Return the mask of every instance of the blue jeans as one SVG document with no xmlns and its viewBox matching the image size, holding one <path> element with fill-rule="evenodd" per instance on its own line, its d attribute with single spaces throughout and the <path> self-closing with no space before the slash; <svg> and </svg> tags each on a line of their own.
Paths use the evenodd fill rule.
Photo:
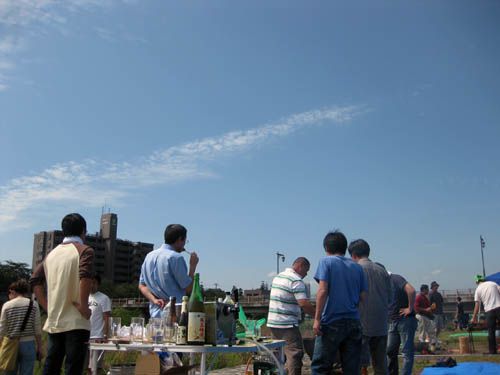
<svg viewBox="0 0 500 375">
<path fill-rule="evenodd" d="M 404 375 L 411 375 L 414 359 L 414 339 L 417 326 L 417 321 L 415 317 L 412 316 L 408 317 L 403 317 L 399 320 L 390 322 L 389 326 L 387 350 L 389 375 L 398 375 L 398 355 L 400 344 L 402 347 L 403 364 L 402 373 Z"/>
<path fill-rule="evenodd" d="M 31 341 L 20 341 L 19 346 L 17 360 L 17 369 L 13 371 L 7 371 L 5 375 L 33 375 L 35 361 L 36 359 L 36 354 L 35 341 L 33 340 Z"/>
<path fill-rule="evenodd" d="M 49 334 L 47 355 L 43 371 L 44 375 L 60 374 L 63 361 L 64 359 L 65 367 L 65 375 L 82 375 L 85 358 L 88 348 L 88 343 L 90 335 L 90 331 L 86 330 L 72 330 L 66 332 L 51 334 Z"/>
<path fill-rule="evenodd" d="M 335 354 L 338 350 L 340 353 L 343 375 L 355 375 L 359 373 L 362 332 L 360 321 L 353 319 L 342 319 L 333 322 L 329 325 L 322 325 L 321 328 L 323 335 L 316 337 L 314 352 L 311 365 L 312 375 L 326 375 L 330 373 L 335 358 Z"/>
</svg>

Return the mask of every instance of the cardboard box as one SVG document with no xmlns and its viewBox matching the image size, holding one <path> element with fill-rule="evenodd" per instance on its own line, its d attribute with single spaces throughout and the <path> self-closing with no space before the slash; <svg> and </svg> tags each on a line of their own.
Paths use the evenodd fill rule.
<svg viewBox="0 0 500 375">
<path fill-rule="evenodd" d="M 161 372 L 161 368 L 160 361 L 158 354 L 154 353 L 149 353 L 139 356 L 137 359 L 135 370 L 135 375 L 187 375 L 190 369 L 196 367 L 196 365 L 173 368 L 163 372 Z"/>
</svg>

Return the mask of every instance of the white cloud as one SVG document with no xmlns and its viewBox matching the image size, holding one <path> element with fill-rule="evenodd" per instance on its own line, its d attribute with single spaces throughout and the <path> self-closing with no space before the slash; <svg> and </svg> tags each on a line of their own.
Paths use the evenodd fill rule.
<svg viewBox="0 0 500 375">
<path fill-rule="evenodd" d="M 68 35 L 68 18 L 78 13 L 88 12 L 93 9 L 106 9 L 116 4 L 131 4 L 131 1 L 119 0 L 0 0 L 0 29 L 3 33 L 0 37 L 0 90 L 4 90 L 9 86 L 10 76 L 6 72 L 6 65 L 10 70 L 15 65 L 12 59 L 24 49 L 30 36 L 44 34 L 51 30 L 55 31 L 64 35 Z M 114 41 L 119 37 L 127 41 L 146 43 L 145 39 L 125 33 L 121 36 L 114 32 L 103 28 L 96 27 L 95 30 L 100 37 L 109 41 Z"/>
<path fill-rule="evenodd" d="M 286 136 L 304 127 L 319 125 L 326 122 L 340 124 L 350 120 L 364 111 L 361 107 L 351 106 L 322 109 L 300 113 L 284 118 L 278 122 L 243 131 L 233 131 L 217 137 L 210 137 L 161 150 L 141 159 L 118 163 L 89 160 L 54 165 L 37 174 L 17 178 L 0 187 L 0 231 L 6 231 L 24 222 L 24 213 L 29 209 L 32 216 L 35 208 L 49 209 L 56 204 L 89 207 L 99 207 L 103 201 L 116 204 L 133 191 L 144 187 L 162 184 L 178 183 L 187 179 L 202 178 L 213 176 L 207 165 L 212 160 L 249 150 L 273 138 Z"/>
<path fill-rule="evenodd" d="M 276 271 L 272 271 L 268 273 L 267 276 L 269 278 L 274 278 L 276 275 L 277 277 L 277 275 Z"/>
<path fill-rule="evenodd" d="M 434 270 L 430 273 L 433 275 L 438 275 L 442 273 L 442 270 L 441 269 L 438 269 Z"/>
</svg>

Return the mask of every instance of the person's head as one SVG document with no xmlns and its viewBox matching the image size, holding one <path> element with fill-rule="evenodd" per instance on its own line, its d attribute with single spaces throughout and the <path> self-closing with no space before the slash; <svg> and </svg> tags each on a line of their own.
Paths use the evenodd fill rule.
<svg viewBox="0 0 500 375">
<path fill-rule="evenodd" d="M 461 300 L 461 297 L 458 296 L 457 299 L 458 302 L 461 302 L 462 298 Z"/>
<path fill-rule="evenodd" d="M 347 247 L 347 240 L 345 236 L 342 232 L 336 230 L 328 233 L 325 237 L 323 241 L 323 245 L 325 250 L 328 254 L 332 254 L 345 255 Z"/>
<path fill-rule="evenodd" d="M 364 240 L 362 239 L 357 239 L 359 240 L 352 241 L 349 245 L 348 250 L 351 257 L 356 262 L 364 258 L 368 258 L 370 254 L 370 247 L 368 243 Z"/>
<path fill-rule="evenodd" d="M 429 293 L 429 286 L 427 284 L 423 284 L 420 286 L 420 290 L 421 294 L 426 295 Z"/>
<path fill-rule="evenodd" d="M 433 292 L 437 291 L 439 287 L 439 285 L 436 281 L 432 281 L 431 284 L 431 286 L 430 287 Z"/>
<path fill-rule="evenodd" d="M 19 296 L 23 296 L 27 294 L 30 290 L 30 286 L 28 282 L 24 279 L 20 279 L 10 284 L 8 288 L 9 295 L 9 299 L 15 298 Z"/>
<path fill-rule="evenodd" d="M 95 273 L 92 277 L 91 292 L 92 293 L 96 293 L 98 290 L 101 283 L 101 278 L 99 274 Z"/>
<path fill-rule="evenodd" d="M 310 268 L 310 262 L 304 257 L 298 257 L 293 263 L 292 267 L 296 273 L 300 275 L 303 278 L 305 278 Z"/>
<path fill-rule="evenodd" d="M 76 236 L 80 237 L 84 239 L 87 231 L 87 227 L 85 219 L 81 215 L 77 213 L 72 213 L 65 216 L 62 221 L 61 225 L 64 237 Z"/>
<path fill-rule="evenodd" d="M 483 275 L 477 275 L 476 274 L 475 279 L 476 284 L 480 284 L 480 283 L 485 281 L 485 279 Z"/>
<path fill-rule="evenodd" d="M 177 251 L 182 251 L 186 243 L 187 235 L 187 229 L 183 225 L 177 224 L 171 224 L 166 227 L 164 234 L 165 243 L 173 247 Z"/>
</svg>

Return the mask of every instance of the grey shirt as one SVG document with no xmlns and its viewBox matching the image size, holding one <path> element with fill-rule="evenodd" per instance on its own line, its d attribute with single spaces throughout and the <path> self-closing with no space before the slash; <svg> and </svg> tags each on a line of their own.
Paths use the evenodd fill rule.
<svg viewBox="0 0 500 375">
<path fill-rule="evenodd" d="M 362 267 L 368 282 L 368 292 L 366 297 L 359 307 L 361 322 L 363 331 L 363 335 L 372 337 L 375 336 L 386 336 L 388 331 L 387 319 L 392 290 L 391 288 L 390 277 L 385 268 L 381 265 L 373 262 L 368 258 L 364 258 L 359 261 L 359 265 Z"/>
</svg>

